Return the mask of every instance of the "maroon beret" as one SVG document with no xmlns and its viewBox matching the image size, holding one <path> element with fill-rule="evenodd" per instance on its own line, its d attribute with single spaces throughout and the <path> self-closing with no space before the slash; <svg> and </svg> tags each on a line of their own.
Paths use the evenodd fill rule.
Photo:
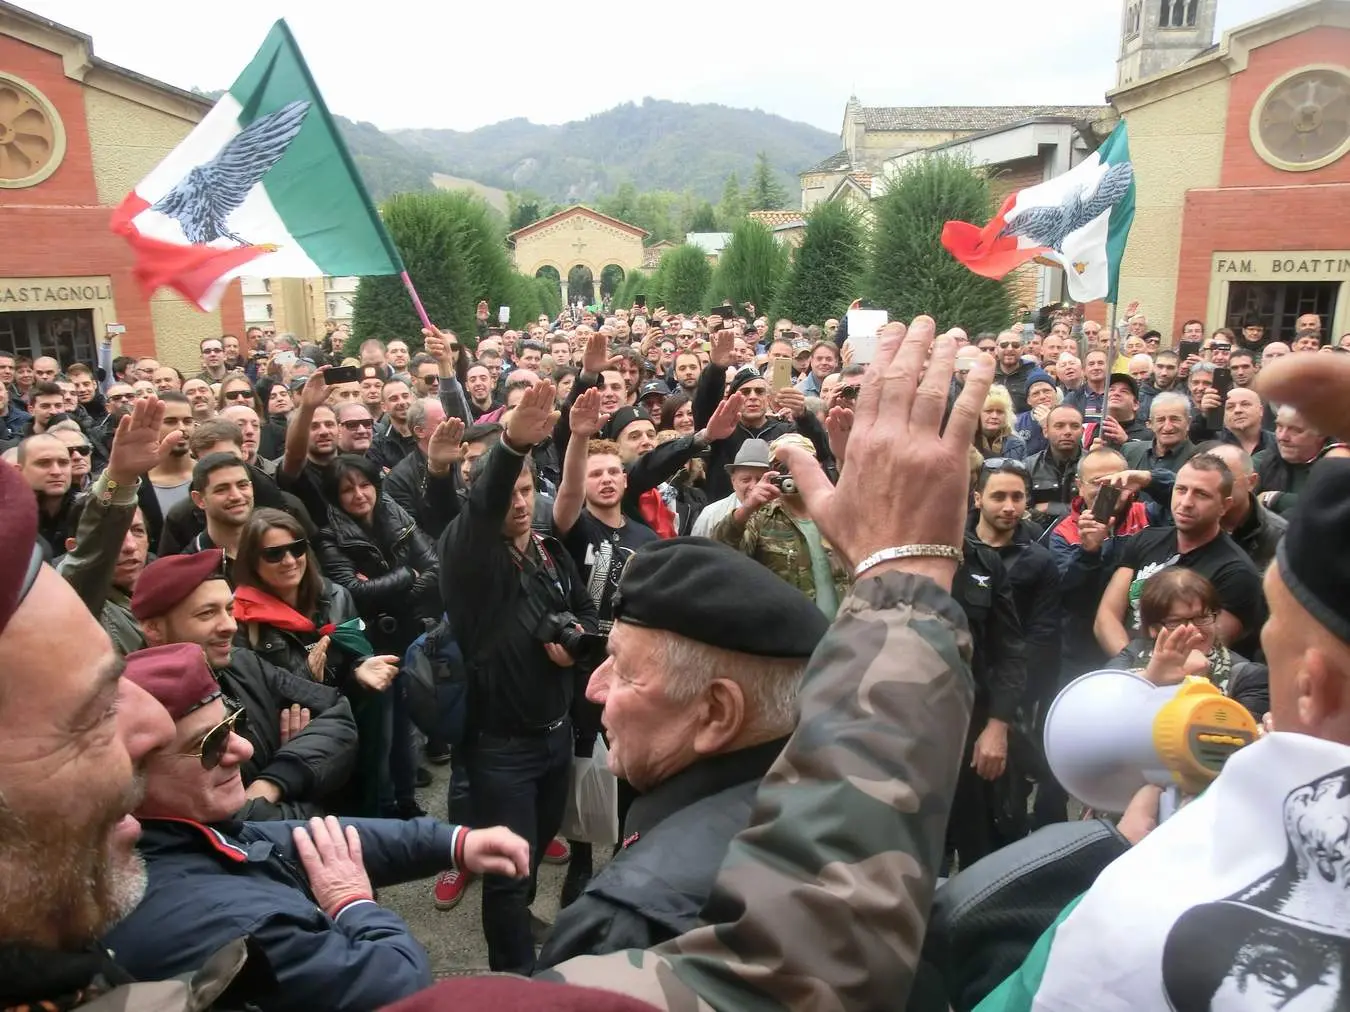
<svg viewBox="0 0 1350 1012">
<path fill-rule="evenodd" d="M 4 517 L 4 535 L 0 539 L 0 634 L 4 631 L 35 579 L 34 551 L 37 546 L 38 519 L 36 497 L 17 467 L 0 461 L 0 517 Z"/>
<path fill-rule="evenodd" d="M 138 621 L 143 621 L 164 615 L 209 579 L 224 579 L 223 552 L 219 549 L 209 549 L 195 554 L 163 556 L 147 566 L 138 578 L 131 604 L 131 611 Z"/>
<path fill-rule="evenodd" d="M 495 1012 L 656 1012 L 656 1006 L 615 992 L 577 986 L 545 982 L 504 975 L 456 978 L 444 981 L 388 1007 L 386 1012 L 436 1012 L 466 1008 L 490 1008 Z"/>
<path fill-rule="evenodd" d="M 132 652 L 126 656 L 125 677 L 148 692 L 167 709 L 171 717 L 176 721 L 221 695 L 221 690 L 212 673 L 203 650 L 198 644 L 176 643 Z"/>
</svg>

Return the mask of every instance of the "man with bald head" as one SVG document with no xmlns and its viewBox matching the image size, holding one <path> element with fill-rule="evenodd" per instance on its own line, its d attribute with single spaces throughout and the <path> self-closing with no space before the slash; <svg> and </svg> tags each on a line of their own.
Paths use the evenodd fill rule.
<svg viewBox="0 0 1350 1012">
<path fill-rule="evenodd" d="M 40 383 L 48 383 L 55 382 L 60 371 L 59 362 L 54 357 L 42 356 L 34 360 L 33 367 L 35 380 Z"/>
<path fill-rule="evenodd" d="M 1234 478 L 1232 500 L 1221 519 L 1221 526 L 1250 558 L 1257 569 L 1263 572 L 1274 559 L 1277 548 L 1288 527 L 1288 521 L 1267 509 L 1256 497 L 1260 480 L 1253 466 L 1252 458 L 1242 447 L 1229 443 L 1215 441 L 1198 447 L 1198 452 L 1209 452 L 1229 466 Z"/>
<path fill-rule="evenodd" d="M 60 556 L 66 551 L 66 540 L 74 534 L 70 516 L 76 494 L 72 486 L 71 454 L 65 443 L 54 435 L 42 434 L 28 437 L 19 443 L 17 462 L 20 470 L 38 504 L 39 532 L 50 548 L 52 558 Z"/>
<path fill-rule="evenodd" d="M 1229 391 L 1225 401 L 1224 427 L 1219 436 L 1220 442 L 1240 447 L 1248 455 L 1254 458 L 1257 454 L 1278 452 L 1276 440 L 1272 432 L 1266 430 L 1263 425 L 1266 408 L 1260 396 L 1253 388 L 1235 387 Z"/>
</svg>

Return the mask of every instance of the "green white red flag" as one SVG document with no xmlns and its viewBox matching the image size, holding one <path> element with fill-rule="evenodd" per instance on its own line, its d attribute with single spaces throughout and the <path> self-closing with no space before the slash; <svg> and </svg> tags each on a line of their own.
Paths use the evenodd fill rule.
<svg viewBox="0 0 1350 1012">
<path fill-rule="evenodd" d="M 400 255 L 382 224 L 286 23 L 278 20 L 251 63 L 191 133 L 115 208 L 111 229 L 126 238 L 136 253 L 135 275 L 148 296 L 160 287 L 171 287 L 205 311 L 216 308 L 230 280 L 242 277 L 368 276 L 404 273 Z"/>
<path fill-rule="evenodd" d="M 1125 121 L 1121 121 L 1096 151 L 1067 173 L 1010 195 L 994 218 L 982 227 L 959 221 L 946 222 L 942 235 L 943 246 L 974 273 L 997 279 L 1032 259 L 1064 269 L 1070 298 L 1080 303 L 1100 299 L 1116 302 L 1120 267 L 1135 208 L 1135 185 Z"/>
</svg>

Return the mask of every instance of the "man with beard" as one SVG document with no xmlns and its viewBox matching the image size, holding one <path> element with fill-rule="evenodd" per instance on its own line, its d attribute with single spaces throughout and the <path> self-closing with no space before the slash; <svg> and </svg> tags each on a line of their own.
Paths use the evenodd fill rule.
<svg viewBox="0 0 1350 1012">
<path fill-rule="evenodd" d="M 108 1008 L 135 1008 L 151 997 L 94 942 L 141 899 L 146 875 L 134 849 L 140 826 L 129 814 L 141 801 L 136 778 L 147 755 L 172 741 L 174 727 L 162 707 L 131 681 L 121 677 L 123 665 L 106 635 L 66 582 L 40 560 L 34 496 L 14 468 L 0 466 L 0 512 L 6 519 L 5 537 L 0 540 L 0 667 L 6 674 L 0 709 L 0 870 L 6 888 L 0 896 L 0 1001 L 5 1007 L 72 1008 L 102 1000 Z M 221 990 L 245 959 L 242 939 L 213 971 L 214 980 L 199 979 L 190 986 Z M 187 1002 L 188 983 L 158 989 L 158 1000 Z"/>
<path fill-rule="evenodd" d="M 475 422 L 482 416 L 498 409 L 502 405 L 493 397 L 493 383 L 487 368 L 481 364 L 475 364 L 468 369 L 465 385 L 469 400 L 472 418 Z"/>
<path fill-rule="evenodd" d="M 552 384 L 542 381 L 526 392 L 511 414 L 504 437 L 474 464 L 474 476 L 464 508 L 440 538 L 442 600 L 470 674 L 467 758 L 472 809 L 478 822 L 506 824 L 530 844 L 530 875 L 519 881 L 492 874 L 484 881 L 482 911 L 492 970 L 529 973 L 535 962 L 528 904 L 544 848 L 561 826 L 573 749 L 571 713 L 574 690 L 573 668 L 580 661 L 560 644 L 554 617 L 570 612 L 586 633 L 596 632 L 596 611 L 572 559 L 559 542 L 531 532 L 536 470 L 531 450 L 551 435 L 557 418 Z"/>
<path fill-rule="evenodd" d="M 471 830 L 426 819 L 416 821 L 311 819 L 307 824 L 237 820 L 245 795 L 241 771 L 253 757 L 239 704 L 225 697 L 197 647 L 179 643 L 138 652 L 128 659 L 128 677 L 157 698 L 175 721 L 173 742 L 145 762 L 145 796 L 136 809 L 145 827 L 139 847 L 149 875 L 142 903 L 104 938 L 133 974 L 150 979 L 172 976 L 192 967 L 228 940 L 244 934 L 270 967 L 274 981 L 238 981 L 231 996 L 239 1005 L 274 1012 L 316 1008 L 350 1010 L 378 1008 L 430 984 L 428 957 L 401 918 L 374 902 L 374 888 L 423 876 L 440 863 L 519 874 L 528 860 L 523 841 L 502 829 Z M 321 858 L 332 856 L 335 838 L 358 842 L 357 855 L 338 873 Z"/>
<path fill-rule="evenodd" d="M 1076 468 L 1083 451 L 1082 440 L 1084 421 L 1080 410 L 1068 404 L 1061 404 L 1052 408 L 1046 417 L 1044 428 L 1048 445 L 1045 450 L 1031 455 L 1025 462 L 1031 477 L 1033 518 L 1045 525 L 1050 525 L 1068 513 L 1075 494 Z"/>
<path fill-rule="evenodd" d="M 215 409 L 216 399 L 207 383 L 199 378 L 194 377 L 184 382 L 182 392 L 188 399 L 192 409 L 193 417 L 199 421 L 209 419 L 215 415 Z"/>
<path fill-rule="evenodd" d="M 180 393 L 172 391 L 160 394 L 159 399 L 165 409 L 161 426 L 164 431 L 178 431 L 183 435 L 177 442 L 169 446 L 167 451 L 148 473 L 149 481 L 162 518 L 176 503 L 189 498 L 193 466 L 188 439 L 195 424 L 195 419 L 189 399 Z"/>
<path fill-rule="evenodd" d="M 224 555 L 224 574 L 231 581 L 232 566 L 243 529 L 254 507 L 254 490 L 250 472 L 237 452 L 213 452 L 199 460 L 193 470 L 191 501 L 205 516 L 205 528 L 183 549 L 183 554 L 193 554 L 211 549 L 220 549 Z"/>
<path fill-rule="evenodd" d="M 310 376 L 300 390 L 299 404 L 288 419 L 284 457 L 277 473 L 278 484 L 298 497 L 317 524 L 322 525 L 328 520 L 328 506 L 322 491 L 322 473 L 338 454 L 337 440 L 339 428 L 335 412 L 327 403 L 328 388 L 324 378 L 325 367 Z"/>
<path fill-rule="evenodd" d="M 417 440 L 409 427 L 408 412 L 413 399 L 411 390 L 407 383 L 400 379 L 387 381 L 383 386 L 381 407 L 384 413 L 384 419 L 377 427 L 377 432 L 369 453 L 370 458 L 386 472 L 391 470 L 407 455 L 417 448 Z"/>
<path fill-rule="evenodd" d="M 49 425 L 65 416 L 65 404 L 64 395 L 60 387 L 54 382 L 35 383 L 29 400 L 31 419 L 24 431 L 25 436 L 45 433 Z"/>
<path fill-rule="evenodd" d="M 237 817 L 245 819 L 292 819 L 324 814 L 325 806 L 346 787 L 357 758 L 357 730 L 348 701 L 337 688 L 271 664 L 251 650 L 232 644 L 238 627 L 232 615 L 232 593 L 222 574 L 222 554 L 215 548 L 192 555 L 166 556 L 145 567 L 130 606 L 150 647 L 190 643 L 204 659 L 218 687 L 246 711 L 247 721 L 238 730 L 252 745 L 252 755 L 241 763 L 245 794 Z M 367 658 L 364 673 L 386 671 L 391 657 Z"/>
</svg>

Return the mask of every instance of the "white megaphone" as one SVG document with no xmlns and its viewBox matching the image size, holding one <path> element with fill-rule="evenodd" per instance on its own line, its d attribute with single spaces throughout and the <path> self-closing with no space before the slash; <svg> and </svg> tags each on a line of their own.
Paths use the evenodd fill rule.
<svg viewBox="0 0 1350 1012">
<path fill-rule="evenodd" d="M 1049 767 L 1061 786 L 1079 801 L 1100 812 L 1123 812 L 1138 789 L 1148 784 L 1177 789 L 1166 793 L 1199 794 L 1218 774 L 1229 755 L 1257 738 L 1257 724 L 1245 707 L 1224 695 L 1207 679 L 1191 677 L 1176 685 L 1157 686 L 1137 673 L 1120 670 L 1100 670 L 1084 674 L 1067 685 L 1050 705 L 1044 725 L 1044 746 Z"/>
</svg>

